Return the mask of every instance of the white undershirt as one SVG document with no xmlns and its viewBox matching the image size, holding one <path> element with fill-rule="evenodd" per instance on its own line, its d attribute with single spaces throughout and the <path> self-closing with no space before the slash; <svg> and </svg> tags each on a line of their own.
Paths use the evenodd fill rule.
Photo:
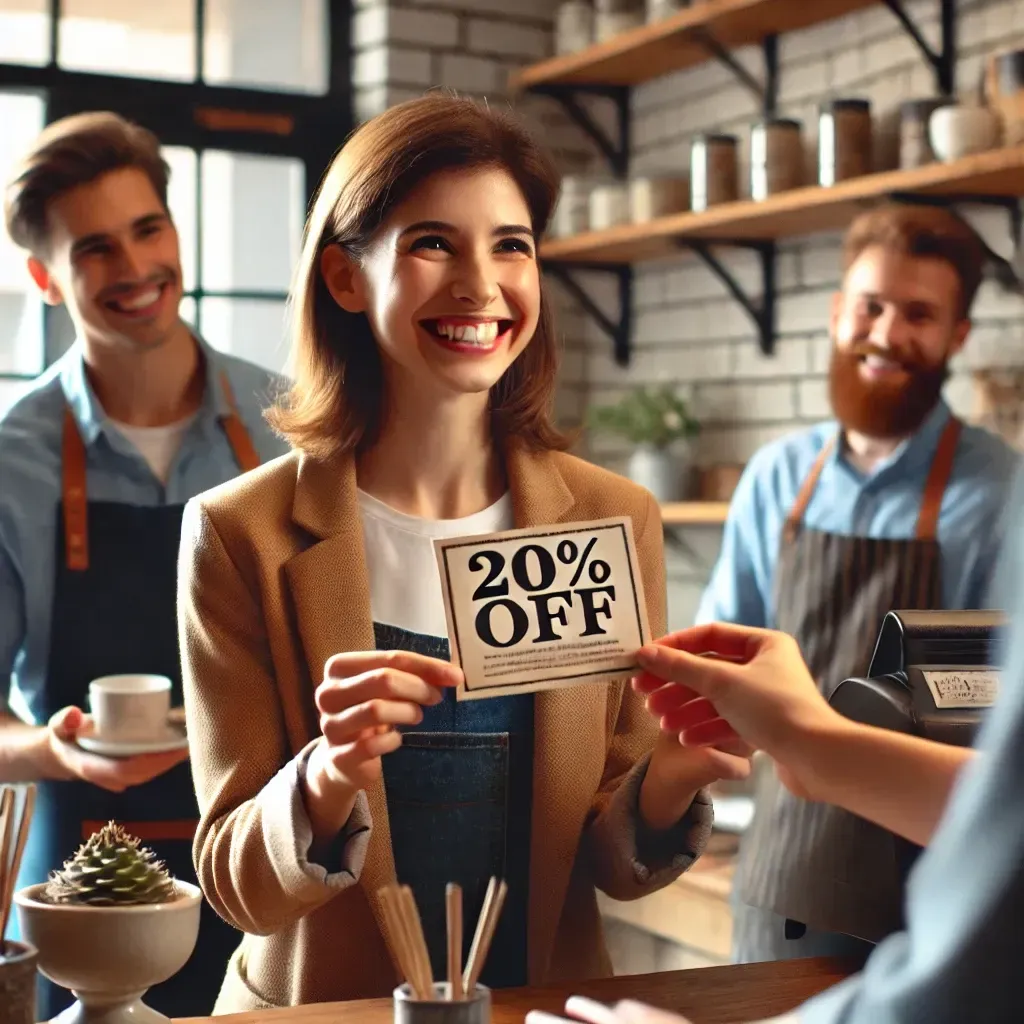
<svg viewBox="0 0 1024 1024">
<path fill-rule="evenodd" d="M 142 427 L 125 424 L 115 420 L 110 420 L 116 427 L 134 446 L 144 458 L 160 482 L 166 485 L 170 468 L 180 449 L 185 434 L 197 417 L 197 412 L 177 422 L 157 427 Z"/>
<path fill-rule="evenodd" d="M 408 515 L 395 510 L 361 490 L 359 499 L 369 579 L 373 621 L 432 637 L 447 637 L 447 630 L 439 573 L 432 542 L 436 538 L 487 534 L 511 528 L 513 523 L 511 499 L 507 493 L 491 506 L 475 514 L 457 519 L 435 520 Z"/>
</svg>

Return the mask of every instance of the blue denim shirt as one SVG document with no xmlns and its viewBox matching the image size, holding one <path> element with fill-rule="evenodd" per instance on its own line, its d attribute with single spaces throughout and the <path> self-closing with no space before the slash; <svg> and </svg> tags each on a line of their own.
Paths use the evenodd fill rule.
<svg viewBox="0 0 1024 1024">
<path fill-rule="evenodd" d="M 749 463 L 732 499 L 720 553 L 697 612 L 697 623 L 724 621 L 765 628 L 774 628 L 774 579 L 783 525 L 818 454 L 839 429 L 836 422 L 826 422 L 762 448 Z M 943 600 L 946 609 L 985 608 L 1003 534 L 1003 511 L 1020 455 L 994 435 L 977 427 L 964 426 L 958 445 L 952 475 L 945 491 L 938 524 Z M 913 538 L 923 492 L 937 444 L 951 413 L 945 402 L 940 402 L 917 432 L 867 476 L 846 461 L 838 444 L 827 459 L 803 520 L 807 527 L 841 534 L 890 539 Z"/>
<path fill-rule="evenodd" d="M 28 722 L 40 725 L 50 635 L 58 504 L 61 497 L 61 440 L 65 403 L 71 407 L 87 450 L 87 487 L 89 499 L 152 506 L 184 503 L 190 498 L 239 474 L 239 469 L 218 418 L 229 410 L 219 382 L 220 371 L 226 371 L 243 421 L 262 460 L 266 461 L 285 453 L 288 445 L 274 435 L 261 416 L 278 382 L 261 368 L 216 351 L 200 340 L 207 367 L 207 382 L 203 406 L 184 439 L 165 486 L 153 473 L 144 458 L 107 418 L 87 379 L 81 346 L 77 343 L 0 417 L 0 710 L 9 709 Z"/>
<path fill-rule="evenodd" d="M 885 940 L 873 952 L 863 972 L 804 1005 L 796 1016 L 801 1024 L 1003 1024 L 1023 1018 L 1021 972 L 1024 961 L 1024 615 L 1024 480 L 1021 476 L 1009 507 L 1012 516 L 999 574 L 1005 574 L 1010 616 L 1000 694 L 977 737 L 978 759 L 961 774 L 936 834 L 911 873 L 907 899 L 907 929 Z"/>
</svg>

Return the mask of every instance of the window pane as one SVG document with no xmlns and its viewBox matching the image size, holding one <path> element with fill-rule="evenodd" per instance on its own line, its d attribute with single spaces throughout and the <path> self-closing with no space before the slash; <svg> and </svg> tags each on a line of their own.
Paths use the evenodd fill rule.
<svg viewBox="0 0 1024 1024">
<path fill-rule="evenodd" d="M 58 36 L 58 64 L 69 69 L 138 77 L 190 81 L 196 78 L 195 0 L 163 0 L 142 4 L 135 0 L 63 0 Z"/>
<path fill-rule="evenodd" d="M 43 319 L 41 298 L 26 269 L 26 254 L 13 245 L 5 231 L 0 230 L 0 373 L 38 374 L 43 368 Z M 0 172 L 0 178 L 5 182 L 44 124 L 44 102 L 41 96 L 29 93 L 0 92 Z"/>
<path fill-rule="evenodd" d="M 197 198 L 197 153 L 187 147 L 163 146 L 161 152 L 171 168 L 168 192 L 168 205 L 178 233 L 184 285 L 186 292 L 196 288 L 197 224 L 198 219 Z"/>
<path fill-rule="evenodd" d="M 31 65 L 42 65 L 49 62 L 50 32 L 49 0 L 0 0 L 0 61 Z"/>
<path fill-rule="evenodd" d="M 196 319 L 196 301 L 194 297 L 189 296 L 185 296 L 182 300 L 179 306 L 179 314 L 181 319 L 190 326 L 194 328 Z"/>
<path fill-rule="evenodd" d="M 287 361 L 285 322 L 285 302 L 278 300 L 264 300 L 217 298 L 201 299 L 201 324 L 203 337 L 215 348 L 247 360 L 273 372 L 283 372 Z"/>
<path fill-rule="evenodd" d="M 292 0 L 288 4 L 276 0 L 206 0 L 203 69 L 204 79 L 210 83 L 321 94 L 327 92 L 329 36 L 326 0 Z"/>
<path fill-rule="evenodd" d="M 298 159 L 237 154 L 212 150 L 203 152 L 201 159 L 202 288 L 209 291 L 250 290 L 287 291 L 300 248 L 304 214 L 304 166 Z"/>
</svg>

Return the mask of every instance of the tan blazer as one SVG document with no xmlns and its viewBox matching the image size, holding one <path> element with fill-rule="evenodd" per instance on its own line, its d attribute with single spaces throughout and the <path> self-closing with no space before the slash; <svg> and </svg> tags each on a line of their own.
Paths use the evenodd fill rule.
<svg viewBox="0 0 1024 1024">
<path fill-rule="evenodd" d="M 246 934 L 231 962 L 215 1013 L 387 995 L 397 980 L 383 935 L 376 890 L 395 879 L 383 782 L 361 796 L 352 820 L 323 867 L 309 859 L 311 836 L 298 778 L 319 735 L 314 695 L 327 659 L 336 652 L 374 649 L 374 640 L 353 460 L 318 461 L 293 453 L 201 496 L 186 509 L 179 574 L 179 613 L 187 721 L 201 818 L 193 851 L 204 895 L 218 912 Z M 675 879 L 701 851 L 711 829 L 708 795 L 701 794 L 677 830 L 671 852 L 647 866 L 636 853 L 636 794 L 658 729 L 630 687 L 621 685 L 580 687 L 539 694 L 535 703 L 535 752 L 527 964 L 531 983 L 609 975 L 594 886 L 621 900 L 640 897 Z M 629 481 L 561 452 L 530 454 L 513 446 L 505 456 L 517 528 L 629 514 L 632 518 L 652 632 L 661 636 L 665 627 L 665 584 L 660 513 L 652 497 Z"/>
</svg>

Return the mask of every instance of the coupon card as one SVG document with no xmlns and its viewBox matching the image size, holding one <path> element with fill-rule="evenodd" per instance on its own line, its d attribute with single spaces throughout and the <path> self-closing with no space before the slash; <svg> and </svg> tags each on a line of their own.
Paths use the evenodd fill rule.
<svg viewBox="0 0 1024 1024">
<path fill-rule="evenodd" d="M 631 521 L 628 517 L 505 531 L 496 534 L 434 540 L 441 580 L 452 661 L 463 669 L 466 685 L 459 690 L 459 699 L 472 699 L 623 679 L 637 673 L 636 651 L 650 640 L 642 580 L 638 568 Z"/>
</svg>

